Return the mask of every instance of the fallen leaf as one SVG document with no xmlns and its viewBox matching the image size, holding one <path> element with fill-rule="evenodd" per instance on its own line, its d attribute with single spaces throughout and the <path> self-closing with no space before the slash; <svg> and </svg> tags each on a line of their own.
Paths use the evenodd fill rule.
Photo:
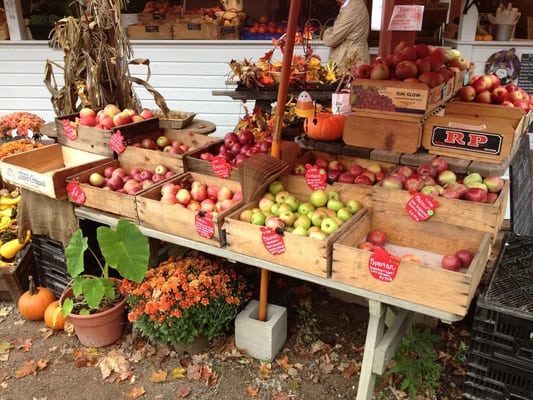
<svg viewBox="0 0 533 400">
<path fill-rule="evenodd" d="M 7 361 L 9 358 L 9 354 L 11 347 L 11 343 L 9 342 L 0 342 L 0 361 Z"/>
<path fill-rule="evenodd" d="M 289 364 L 288 360 L 288 356 L 286 353 L 283 357 L 276 359 L 276 363 L 279 365 L 282 370 L 287 371 L 290 367 L 291 369 L 291 364 Z"/>
<path fill-rule="evenodd" d="M 132 399 L 136 399 L 140 397 L 145 394 L 145 392 L 144 387 L 139 387 L 137 388 L 131 388 L 130 391 L 125 395 L 129 398 Z"/>
<path fill-rule="evenodd" d="M 360 371 L 361 367 L 356 365 L 352 363 L 350 363 L 343 371 L 343 377 L 345 378 L 349 378 L 353 376 L 356 373 Z"/>
<path fill-rule="evenodd" d="M 261 362 L 259 370 L 259 375 L 261 379 L 266 380 L 270 378 L 272 374 L 272 368 L 271 363 Z"/>
<path fill-rule="evenodd" d="M 203 365 L 201 371 L 201 373 L 202 379 L 207 383 L 205 384 L 209 386 L 216 383 L 218 380 L 218 376 L 217 372 L 212 370 L 212 368 L 207 365 Z"/>
<path fill-rule="evenodd" d="M 99 361 L 98 365 L 101 371 L 102 379 L 106 379 L 114 372 L 120 374 L 128 372 L 130 369 L 130 364 L 123 355 L 115 351 L 112 351 L 106 355 Z"/>
<path fill-rule="evenodd" d="M 201 366 L 198 364 L 191 364 L 187 370 L 187 378 L 190 380 L 199 381 L 201 377 Z"/>
<path fill-rule="evenodd" d="M 318 340 L 313 343 L 311 347 L 311 351 L 313 354 L 318 352 L 324 349 L 326 345 L 322 341 Z"/>
<path fill-rule="evenodd" d="M 187 369 L 177 367 L 179 368 L 174 368 L 171 373 L 173 379 L 181 379 L 185 378 L 185 375 L 187 371 Z"/>
<path fill-rule="evenodd" d="M 12 311 L 13 308 L 11 307 L 4 307 L 0 308 L 0 317 L 5 317 L 9 315 Z"/>
<path fill-rule="evenodd" d="M 24 352 L 26 352 L 30 351 L 32 347 L 32 343 L 31 339 L 28 339 L 18 338 L 13 341 L 13 347 L 18 350 L 20 350 Z"/>
<path fill-rule="evenodd" d="M 25 361 L 21 369 L 17 370 L 15 373 L 15 377 L 18 378 L 22 378 L 28 375 L 32 374 L 36 374 L 37 368 L 37 363 L 33 360 L 29 360 Z"/>
<path fill-rule="evenodd" d="M 248 387 L 246 390 L 248 396 L 251 397 L 255 397 L 257 396 L 259 392 L 259 388 L 252 387 Z"/>
<path fill-rule="evenodd" d="M 39 359 L 36 364 L 38 369 L 41 370 L 42 370 L 48 366 L 48 360 L 40 359 Z"/>
<path fill-rule="evenodd" d="M 191 392 L 191 388 L 187 386 L 183 386 L 176 389 L 175 393 L 177 398 L 184 398 L 188 397 Z"/>
<path fill-rule="evenodd" d="M 158 371 L 160 372 L 156 372 L 152 373 L 149 379 L 152 383 L 156 383 L 165 382 L 167 379 L 167 371 Z"/>
</svg>

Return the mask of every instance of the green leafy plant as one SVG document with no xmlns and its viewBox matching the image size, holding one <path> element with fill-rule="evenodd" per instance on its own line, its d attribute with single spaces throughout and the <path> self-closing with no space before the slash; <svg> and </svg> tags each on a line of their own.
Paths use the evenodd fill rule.
<svg viewBox="0 0 533 400">
<path fill-rule="evenodd" d="M 404 336 L 393 357 L 394 364 L 390 372 L 398 375 L 401 380 L 401 390 L 407 391 L 411 399 L 415 399 L 418 392 L 423 391 L 432 395 L 439 386 L 440 379 L 443 369 L 442 365 L 435 362 L 437 356 L 435 348 L 435 344 L 440 341 L 440 337 L 432 333 L 429 328 L 422 330 L 413 327 L 412 333 Z"/>
<path fill-rule="evenodd" d="M 73 291 L 74 298 L 65 298 L 62 303 L 63 316 L 67 316 L 74 311 L 81 315 L 86 315 L 97 312 L 115 299 L 115 282 L 110 277 L 110 268 L 116 270 L 120 277 L 138 282 L 142 281 L 148 268 L 150 252 L 148 240 L 134 223 L 126 220 L 119 220 L 115 230 L 107 226 L 99 226 L 96 231 L 98 245 L 103 258 L 103 262 L 88 245 L 88 238 L 84 236 L 81 229 L 76 230 L 65 249 L 65 257 L 67 270 L 72 278 L 71 284 Z M 99 267 L 101 271 L 101 277 L 85 275 L 85 254 L 87 250 L 93 255 L 94 261 Z"/>
</svg>

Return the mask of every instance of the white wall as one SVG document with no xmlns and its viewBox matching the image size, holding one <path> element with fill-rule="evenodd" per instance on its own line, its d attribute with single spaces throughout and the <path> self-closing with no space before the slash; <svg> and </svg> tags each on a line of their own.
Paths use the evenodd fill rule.
<svg viewBox="0 0 533 400">
<path fill-rule="evenodd" d="M 217 127 L 216 136 L 221 136 L 233 129 L 244 112 L 241 102 L 224 96 L 212 96 L 212 90 L 232 90 L 233 86 L 226 85 L 230 69 L 228 64 L 232 59 L 241 60 L 245 58 L 256 61 L 273 47 L 270 41 L 166 41 L 132 41 L 135 58 L 150 58 L 151 77 L 149 83 L 164 96 L 170 109 L 197 113 L 197 118 L 213 122 Z M 44 71 L 47 58 L 62 64 L 63 51 L 50 49 L 45 41 L 3 41 L 0 46 L 0 116 L 16 111 L 25 111 L 37 114 L 48 122 L 54 121 L 55 115 L 50 99 L 50 94 L 44 85 Z M 143 88 L 136 85 L 134 89 L 140 98 L 143 106 L 152 108 L 156 105 L 151 95 Z M 146 78 L 146 66 L 132 66 L 131 75 Z M 313 49 L 326 61 L 328 49 L 317 43 Z M 58 86 L 62 86 L 61 70 L 55 69 Z M 274 54 L 281 60 L 279 50 Z M 253 101 L 248 108 L 252 111 Z M 294 54 L 300 54 L 297 48 Z"/>
</svg>

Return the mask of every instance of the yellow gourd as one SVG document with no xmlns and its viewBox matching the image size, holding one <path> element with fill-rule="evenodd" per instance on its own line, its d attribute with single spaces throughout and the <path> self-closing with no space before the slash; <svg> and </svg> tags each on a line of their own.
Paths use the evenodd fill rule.
<svg viewBox="0 0 533 400">
<path fill-rule="evenodd" d="M 22 243 L 16 238 L 6 242 L 0 248 L 0 254 L 3 258 L 8 260 L 14 258 L 19 251 L 27 244 L 31 237 L 31 232 L 28 230 L 25 240 Z"/>
</svg>

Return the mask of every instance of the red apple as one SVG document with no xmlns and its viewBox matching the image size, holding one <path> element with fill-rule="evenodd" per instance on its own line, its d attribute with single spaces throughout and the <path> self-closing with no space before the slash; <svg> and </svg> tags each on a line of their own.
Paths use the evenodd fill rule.
<svg viewBox="0 0 533 400">
<path fill-rule="evenodd" d="M 476 91 L 476 93 L 480 93 L 481 92 L 490 90 L 492 85 L 492 81 L 490 77 L 487 75 L 481 75 L 479 78 L 472 82 L 472 85 Z"/>
<path fill-rule="evenodd" d="M 416 54 L 418 59 L 427 57 L 430 55 L 431 51 L 428 45 L 426 44 L 416 44 L 414 47 L 416 51 Z"/>
<path fill-rule="evenodd" d="M 413 78 L 418 76 L 418 70 L 417 65 L 414 61 L 410 60 L 403 60 L 396 65 L 395 70 L 395 74 L 398 79 L 403 80 L 409 78 Z"/>
<path fill-rule="evenodd" d="M 348 172 L 342 172 L 338 177 L 337 181 L 340 183 L 344 183 L 353 184 L 354 182 L 355 177 L 350 173 Z"/>
<path fill-rule="evenodd" d="M 497 86 L 492 89 L 491 94 L 491 102 L 495 104 L 501 104 L 509 98 L 509 93 L 505 87 L 501 86 Z"/>
<path fill-rule="evenodd" d="M 387 242 L 387 236 L 385 232 L 378 230 L 371 230 L 373 231 L 369 231 L 367 235 L 366 240 L 377 246 L 384 246 Z"/>
<path fill-rule="evenodd" d="M 431 159 L 430 163 L 433 168 L 437 171 L 437 174 L 449 168 L 448 162 L 442 157 L 436 157 L 432 159 Z"/>
<path fill-rule="evenodd" d="M 476 187 L 472 187 L 467 189 L 465 193 L 464 198 L 469 201 L 478 202 L 484 203 L 487 202 L 487 191 L 481 188 Z"/>
<path fill-rule="evenodd" d="M 461 267 L 465 268 L 469 267 L 474 257 L 474 256 L 470 250 L 466 249 L 461 249 L 455 253 L 455 256 L 459 258 L 461 265 Z"/>
<path fill-rule="evenodd" d="M 356 78 L 359 79 L 368 79 L 370 78 L 371 66 L 368 64 L 362 64 L 358 66 L 356 72 Z"/>
<path fill-rule="evenodd" d="M 430 72 L 431 70 L 431 63 L 429 59 L 427 58 L 418 58 L 415 62 L 415 63 L 417 67 L 417 76 L 425 72 Z"/>
<path fill-rule="evenodd" d="M 476 94 L 476 90 L 470 85 L 466 85 L 468 86 L 464 86 L 459 89 L 459 96 L 462 101 L 466 101 L 470 102 L 475 100 Z"/>
<path fill-rule="evenodd" d="M 443 83 L 444 80 L 442 75 L 438 72 L 435 72 L 431 71 L 429 72 L 425 72 L 419 75 L 418 78 L 421 82 L 426 84 L 427 85 L 431 88 L 435 87 Z"/>
<path fill-rule="evenodd" d="M 461 260 L 454 254 L 452 255 L 444 255 L 441 260 L 441 264 L 443 268 L 448 270 L 455 271 L 459 271 L 461 267 Z"/>
<path fill-rule="evenodd" d="M 380 63 L 373 66 L 370 73 L 370 79 L 379 80 L 385 80 L 389 79 L 390 75 L 390 71 L 388 66 Z"/>
<path fill-rule="evenodd" d="M 479 92 L 477 92 L 475 99 L 475 101 L 479 103 L 487 104 L 491 104 L 492 100 L 491 93 L 489 90 L 483 90 Z"/>
</svg>

